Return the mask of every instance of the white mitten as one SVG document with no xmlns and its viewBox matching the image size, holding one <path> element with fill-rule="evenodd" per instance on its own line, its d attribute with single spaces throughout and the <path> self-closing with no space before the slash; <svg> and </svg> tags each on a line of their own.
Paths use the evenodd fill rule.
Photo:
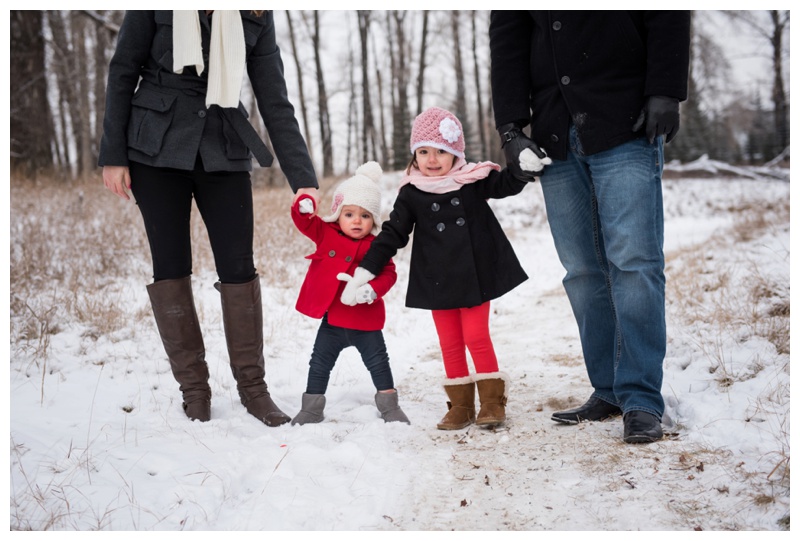
<svg viewBox="0 0 800 541">
<path fill-rule="evenodd" d="M 539 158 L 530 148 L 526 148 L 519 153 L 519 160 L 520 168 L 525 171 L 538 172 L 543 170 L 544 166 L 553 163 L 550 157 Z"/>
<path fill-rule="evenodd" d="M 339 273 L 336 279 L 347 282 L 340 299 L 343 304 L 351 306 L 358 304 L 358 290 L 376 276 L 362 267 L 358 267 L 352 276 L 345 273 Z"/>
<path fill-rule="evenodd" d="M 377 299 L 377 295 L 374 290 L 369 284 L 365 284 L 359 288 L 356 293 L 356 299 L 358 304 L 362 304 L 364 303 L 371 304 Z"/>
<path fill-rule="evenodd" d="M 312 199 L 307 198 L 300 201 L 299 206 L 299 212 L 302 214 L 309 214 L 314 212 L 314 204 Z"/>
</svg>

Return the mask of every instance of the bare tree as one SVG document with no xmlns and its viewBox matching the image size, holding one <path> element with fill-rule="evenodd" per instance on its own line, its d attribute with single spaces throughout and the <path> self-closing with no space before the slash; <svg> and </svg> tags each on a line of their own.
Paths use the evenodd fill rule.
<svg viewBox="0 0 800 541">
<path fill-rule="evenodd" d="M 450 19 L 453 42 L 454 72 L 455 70 L 456 93 L 453 105 L 453 112 L 457 118 L 461 121 L 464 132 L 465 141 L 470 149 L 467 153 L 473 154 L 474 144 L 473 139 L 468 135 L 473 131 L 467 109 L 465 79 L 461 50 L 460 39 L 460 19 L 458 10 L 452 10 Z"/>
<path fill-rule="evenodd" d="M 362 116 L 363 120 L 361 142 L 362 157 L 361 158 L 362 164 L 372 158 L 376 158 L 376 152 L 375 129 L 371 104 L 370 99 L 371 92 L 369 76 L 368 45 L 369 41 L 368 38 L 371 12 L 367 10 L 358 10 L 357 14 L 361 52 L 362 97 Z"/>
<path fill-rule="evenodd" d="M 374 70 L 376 77 L 377 85 L 379 128 L 377 135 L 381 151 L 381 163 L 386 164 L 389 158 L 389 153 L 386 135 L 386 117 L 385 113 L 386 109 L 384 102 L 384 95 L 383 73 L 377 61 L 378 55 L 373 55 Z M 377 48 L 375 42 L 374 33 L 371 35 L 373 44 L 372 46 L 374 52 Z"/>
<path fill-rule="evenodd" d="M 10 10 L 10 40 L 12 53 L 10 57 L 10 120 L 11 168 L 32 177 L 45 170 L 50 170 L 53 165 L 51 146 L 54 130 L 47 97 L 48 88 L 45 67 L 45 44 L 43 32 L 43 11 L 24 11 Z"/>
<path fill-rule="evenodd" d="M 325 85 L 324 74 L 322 67 L 321 44 L 321 39 L 319 17 L 319 11 L 314 10 L 311 22 L 308 21 L 308 15 L 303 11 L 303 19 L 308 29 L 312 43 L 314 55 L 318 94 L 318 112 L 322 145 L 323 161 L 323 169 L 322 173 L 324 177 L 333 176 L 333 159 L 332 136 L 331 126 L 328 108 L 328 97 Z"/>
<path fill-rule="evenodd" d="M 307 108 L 303 80 L 303 71 L 295 34 L 293 21 L 289 10 L 285 10 L 289 31 L 290 40 L 293 58 L 297 75 L 297 80 L 303 126 L 306 143 L 313 162 L 314 157 L 311 131 L 310 131 L 308 119 L 309 117 Z"/>
<path fill-rule="evenodd" d="M 101 139 L 105 107 L 106 85 L 110 51 L 113 34 L 105 24 L 99 23 L 95 20 L 94 29 L 94 74 L 93 87 L 94 101 L 93 105 L 95 122 L 92 140 L 92 153 L 94 157 L 99 156 L 99 143 Z M 104 21 L 106 17 L 106 11 L 101 11 L 96 13 Z"/>
<path fill-rule="evenodd" d="M 784 33 L 788 32 L 790 20 L 790 10 L 771 10 L 766 12 L 750 11 L 729 11 L 725 12 L 731 19 L 742 24 L 750 29 L 769 43 L 771 50 L 771 60 L 773 68 L 773 73 L 771 97 L 773 105 L 773 120 L 775 132 L 777 139 L 771 157 L 777 155 L 789 146 L 790 135 L 788 110 L 789 106 L 785 91 L 783 69 L 783 56 L 789 52 L 784 50 Z"/>
<path fill-rule="evenodd" d="M 72 104 L 71 116 L 78 149 L 78 171 L 79 175 L 87 174 L 96 167 L 97 157 L 92 150 L 94 137 L 91 122 L 93 117 L 89 99 L 90 93 L 89 69 L 87 49 L 87 29 L 86 20 L 80 12 L 70 12 L 71 17 L 73 54 L 73 84 L 77 86 L 77 92 L 74 96 L 75 100 Z"/>
<path fill-rule="evenodd" d="M 396 90 L 396 97 L 393 92 L 392 107 L 392 145 L 393 157 L 392 164 L 397 170 L 406 167 L 408 151 L 408 142 L 410 135 L 410 124 L 407 83 L 408 79 L 407 50 L 405 23 L 407 12 L 395 10 L 387 13 L 387 33 L 391 66 L 392 80 L 391 86 Z"/>
<path fill-rule="evenodd" d="M 484 115 L 482 101 L 483 94 L 481 84 L 481 80 L 480 67 L 478 59 L 477 31 L 476 28 L 476 11 L 472 9 L 471 14 L 472 40 L 472 51 L 474 68 L 474 73 L 476 92 L 477 116 L 478 120 L 476 126 L 479 134 L 481 159 L 487 159 L 488 152 L 485 128 L 486 117 Z"/>
<path fill-rule="evenodd" d="M 52 35 L 54 61 L 52 65 L 59 91 L 59 112 L 62 142 L 65 150 L 65 163 L 75 163 L 78 175 L 85 174 L 94 169 L 96 165 L 96 156 L 93 152 L 94 138 L 91 122 L 94 111 L 89 101 L 90 89 L 86 42 L 86 21 L 80 12 L 68 11 L 47 11 L 47 19 Z M 75 155 L 71 150 L 74 144 Z"/>
<path fill-rule="evenodd" d="M 422 17 L 422 26 L 420 43 L 417 81 L 416 90 L 417 103 L 416 104 L 416 113 L 417 115 L 421 114 L 424 92 L 424 74 L 426 66 L 427 38 L 428 32 L 429 14 L 429 10 L 423 10 Z"/>
<path fill-rule="evenodd" d="M 348 62 L 347 62 L 349 81 L 349 93 L 346 138 L 346 151 L 345 164 L 346 170 L 350 170 L 351 160 L 351 153 L 357 151 L 359 135 L 357 97 L 357 85 L 355 79 L 355 64 L 354 53 L 351 46 L 348 49 Z M 362 154 L 364 151 L 365 143 L 361 146 Z M 361 159 L 361 163 L 367 160 Z"/>
</svg>

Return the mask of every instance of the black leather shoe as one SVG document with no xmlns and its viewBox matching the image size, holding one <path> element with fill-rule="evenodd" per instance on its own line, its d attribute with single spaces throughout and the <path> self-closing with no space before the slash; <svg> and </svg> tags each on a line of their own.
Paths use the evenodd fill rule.
<svg viewBox="0 0 800 541">
<path fill-rule="evenodd" d="M 586 421 L 601 421 L 611 417 L 620 415 L 622 412 L 620 408 L 605 401 L 593 396 L 584 404 L 577 408 L 565 411 L 558 412 L 554 412 L 550 418 L 554 421 L 567 424 L 575 424 Z"/>
<path fill-rule="evenodd" d="M 655 416 L 647 412 L 638 410 L 626 412 L 623 417 L 624 425 L 624 434 L 623 439 L 625 443 L 651 443 L 663 439 L 663 433 L 660 420 Z"/>
</svg>

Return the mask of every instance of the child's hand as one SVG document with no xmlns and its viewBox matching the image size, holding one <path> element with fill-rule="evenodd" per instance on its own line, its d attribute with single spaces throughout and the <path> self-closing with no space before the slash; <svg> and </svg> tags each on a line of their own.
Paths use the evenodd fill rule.
<svg viewBox="0 0 800 541">
<path fill-rule="evenodd" d="M 356 299 L 358 304 L 364 304 L 362 303 L 372 304 L 373 301 L 377 299 L 377 295 L 374 290 L 369 284 L 366 284 L 360 287 L 359 287 L 356 293 Z"/>
<path fill-rule="evenodd" d="M 552 159 L 545 155 L 543 158 L 539 158 L 530 148 L 524 148 L 519 155 L 519 160 L 520 168 L 524 171 L 535 172 L 539 172 L 543 170 L 545 165 L 548 165 L 552 163 Z"/>
<path fill-rule="evenodd" d="M 312 199 L 302 199 L 299 204 L 299 212 L 302 214 L 310 214 L 314 212 L 314 204 Z"/>
<path fill-rule="evenodd" d="M 336 279 L 347 282 L 340 299 L 343 304 L 353 306 L 359 303 L 358 298 L 358 290 L 376 276 L 362 267 L 358 267 L 352 276 L 345 273 L 339 273 Z"/>
</svg>

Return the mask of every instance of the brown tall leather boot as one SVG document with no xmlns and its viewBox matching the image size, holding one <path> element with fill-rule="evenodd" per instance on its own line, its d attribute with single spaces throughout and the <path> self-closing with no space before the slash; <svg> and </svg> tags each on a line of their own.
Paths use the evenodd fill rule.
<svg viewBox="0 0 800 541">
<path fill-rule="evenodd" d="M 448 407 L 448 412 L 437 425 L 437 428 L 441 430 L 456 430 L 464 428 L 474 422 L 475 418 L 475 384 L 471 376 L 460 378 L 446 379 L 444 387 L 449 399 L 447 403 Z"/>
<path fill-rule="evenodd" d="M 191 285 L 191 280 L 189 276 L 179 279 L 162 280 L 146 286 L 149 295 L 158 330 L 174 376 L 183 395 L 183 409 L 191 420 L 206 421 L 210 420 L 210 405 L 211 391 L 208 384 L 209 374 L 205 358 L 205 348 L 195 308 Z"/>
<path fill-rule="evenodd" d="M 501 372 L 476 374 L 475 379 L 478 391 L 480 403 L 480 409 L 475 423 L 480 426 L 493 426 L 501 424 L 506 420 L 505 409 L 507 401 L 507 375 Z"/>
<path fill-rule="evenodd" d="M 263 353 L 263 323 L 260 282 L 257 275 L 252 281 L 241 284 L 228 284 L 216 283 L 215 287 L 221 294 L 223 321 L 232 372 L 236 382 L 241 401 L 249 413 L 269 426 L 278 426 L 291 420 L 271 399 L 265 380 L 265 365 Z"/>
</svg>

